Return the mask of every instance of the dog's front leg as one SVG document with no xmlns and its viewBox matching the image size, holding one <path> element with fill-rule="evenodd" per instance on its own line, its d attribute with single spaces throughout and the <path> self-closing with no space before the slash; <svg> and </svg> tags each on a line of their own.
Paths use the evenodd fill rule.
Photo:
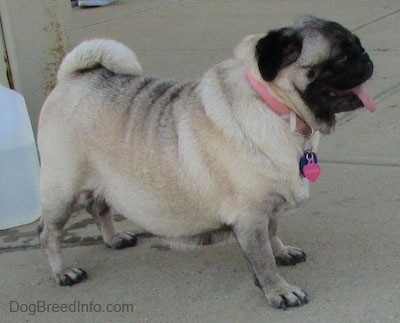
<svg viewBox="0 0 400 323">
<path fill-rule="evenodd" d="M 291 246 L 284 245 L 280 239 L 277 234 L 278 227 L 278 223 L 277 214 L 273 214 L 273 215 L 269 217 L 268 231 L 270 242 L 275 258 L 277 264 L 282 266 L 295 265 L 306 260 L 306 255 L 304 251 L 299 248 Z"/>
<path fill-rule="evenodd" d="M 290 285 L 277 273 L 276 264 L 269 238 L 268 229 L 268 216 L 262 212 L 252 212 L 241 216 L 239 220 L 234 224 L 233 229 L 237 240 L 246 257 L 250 263 L 254 272 L 256 283 L 263 291 L 270 305 L 277 308 L 286 309 L 286 307 L 300 306 L 308 302 L 307 294 L 297 287 Z"/>
</svg>

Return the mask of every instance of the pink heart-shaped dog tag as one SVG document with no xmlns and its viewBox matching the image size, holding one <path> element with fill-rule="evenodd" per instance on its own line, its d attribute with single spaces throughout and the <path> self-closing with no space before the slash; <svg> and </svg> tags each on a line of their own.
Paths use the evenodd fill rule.
<svg viewBox="0 0 400 323">
<path fill-rule="evenodd" d="M 312 163 L 308 163 L 310 164 L 305 165 L 302 170 L 303 174 L 309 181 L 314 182 L 319 178 L 320 174 L 320 167 L 318 164 Z"/>
</svg>

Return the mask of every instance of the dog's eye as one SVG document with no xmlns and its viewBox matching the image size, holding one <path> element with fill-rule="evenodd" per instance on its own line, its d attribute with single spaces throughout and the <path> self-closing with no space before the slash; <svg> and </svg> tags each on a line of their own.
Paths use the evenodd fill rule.
<svg viewBox="0 0 400 323">
<path fill-rule="evenodd" d="M 307 76 L 309 79 L 314 79 L 316 77 L 317 71 L 315 68 L 312 68 L 308 71 Z"/>
</svg>

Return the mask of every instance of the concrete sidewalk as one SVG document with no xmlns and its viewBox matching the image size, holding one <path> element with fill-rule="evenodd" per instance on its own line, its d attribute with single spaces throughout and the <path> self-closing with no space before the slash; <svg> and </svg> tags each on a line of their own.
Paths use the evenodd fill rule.
<svg viewBox="0 0 400 323">
<path fill-rule="evenodd" d="M 119 251 L 108 250 L 99 240 L 99 234 L 91 218 L 82 213 L 67 225 L 64 254 L 67 262 L 77 264 L 88 271 L 90 279 L 71 288 L 56 286 L 50 279 L 49 267 L 36 239 L 36 224 L 0 231 L 0 296 L 1 322 L 146 322 L 400 322 L 400 232 L 400 108 L 400 4 L 398 0 L 374 1 L 321 1 L 303 0 L 269 1 L 160 1 L 121 0 L 107 7 L 88 9 L 73 8 L 74 43 L 93 37 L 115 38 L 135 50 L 145 73 L 183 80 L 197 78 L 214 64 L 231 57 L 233 48 L 247 34 L 263 32 L 286 24 L 300 14 L 312 14 L 338 21 L 358 34 L 375 63 L 375 74 L 367 86 L 375 97 L 378 107 L 378 112 L 358 111 L 351 120 L 342 120 L 333 134 L 323 139 L 319 151 L 323 173 L 320 180 L 312 186 L 312 198 L 303 207 L 281 215 L 281 240 L 291 245 L 301 246 L 308 255 L 307 261 L 294 267 L 282 267 L 278 270 L 289 282 L 303 288 L 310 295 L 310 303 L 303 307 L 280 311 L 266 305 L 263 295 L 253 283 L 252 275 L 240 250 L 234 242 L 204 247 L 190 252 L 166 251 L 156 247 L 161 243 L 157 238 L 142 236 L 137 247 Z M 119 226 L 140 231 L 132 224 L 120 218 Z M 67 312 L 63 312 L 52 305 L 66 304 Z M 79 305 L 88 313 L 79 312 Z"/>
</svg>

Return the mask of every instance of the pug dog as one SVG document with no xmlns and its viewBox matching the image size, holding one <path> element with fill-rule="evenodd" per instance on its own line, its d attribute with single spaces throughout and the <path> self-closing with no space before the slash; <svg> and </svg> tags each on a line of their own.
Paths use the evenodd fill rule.
<svg viewBox="0 0 400 323">
<path fill-rule="evenodd" d="M 177 242 L 204 244 L 216 242 L 230 235 L 234 236 L 252 268 L 257 286 L 261 288 L 269 304 L 277 308 L 300 306 L 308 302 L 308 295 L 301 289 L 286 282 L 277 272 L 277 265 L 292 265 L 306 260 L 306 254 L 299 248 L 286 245 L 278 238 L 277 214 L 281 210 L 297 206 L 309 197 L 309 181 L 315 181 L 319 171 L 315 154 L 319 133 L 328 134 L 335 125 L 335 114 L 364 107 L 373 111 L 375 106 L 371 97 L 361 85 L 373 75 L 373 64 L 357 36 L 337 23 L 310 16 L 297 18 L 292 24 L 263 35 L 248 36 L 236 48 L 233 58 L 214 66 L 197 81 L 182 83 L 143 75 L 135 54 L 125 46 L 113 40 L 95 39 L 81 43 L 64 58 L 57 75 L 58 83 L 44 104 L 39 121 L 38 144 L 41 160 L 41 188 L 42 214 L 38 230 L 41 245 L 48 258 L 55 281 L 61 285 L 73 285 L 88 277 L 82 268 L 72 268 L 64 265 L 60 249 L 62 230 L 73 212 L 85 208 L 93 216 L 107 247 L 118 249 L 135 245 L 137 238 L 133 233 L 117 231 L 111 216 L 116 213 L 122 214 L 150 233 Z M 303 167 L 312 163 L 308 175 Z"/>
</svg>

